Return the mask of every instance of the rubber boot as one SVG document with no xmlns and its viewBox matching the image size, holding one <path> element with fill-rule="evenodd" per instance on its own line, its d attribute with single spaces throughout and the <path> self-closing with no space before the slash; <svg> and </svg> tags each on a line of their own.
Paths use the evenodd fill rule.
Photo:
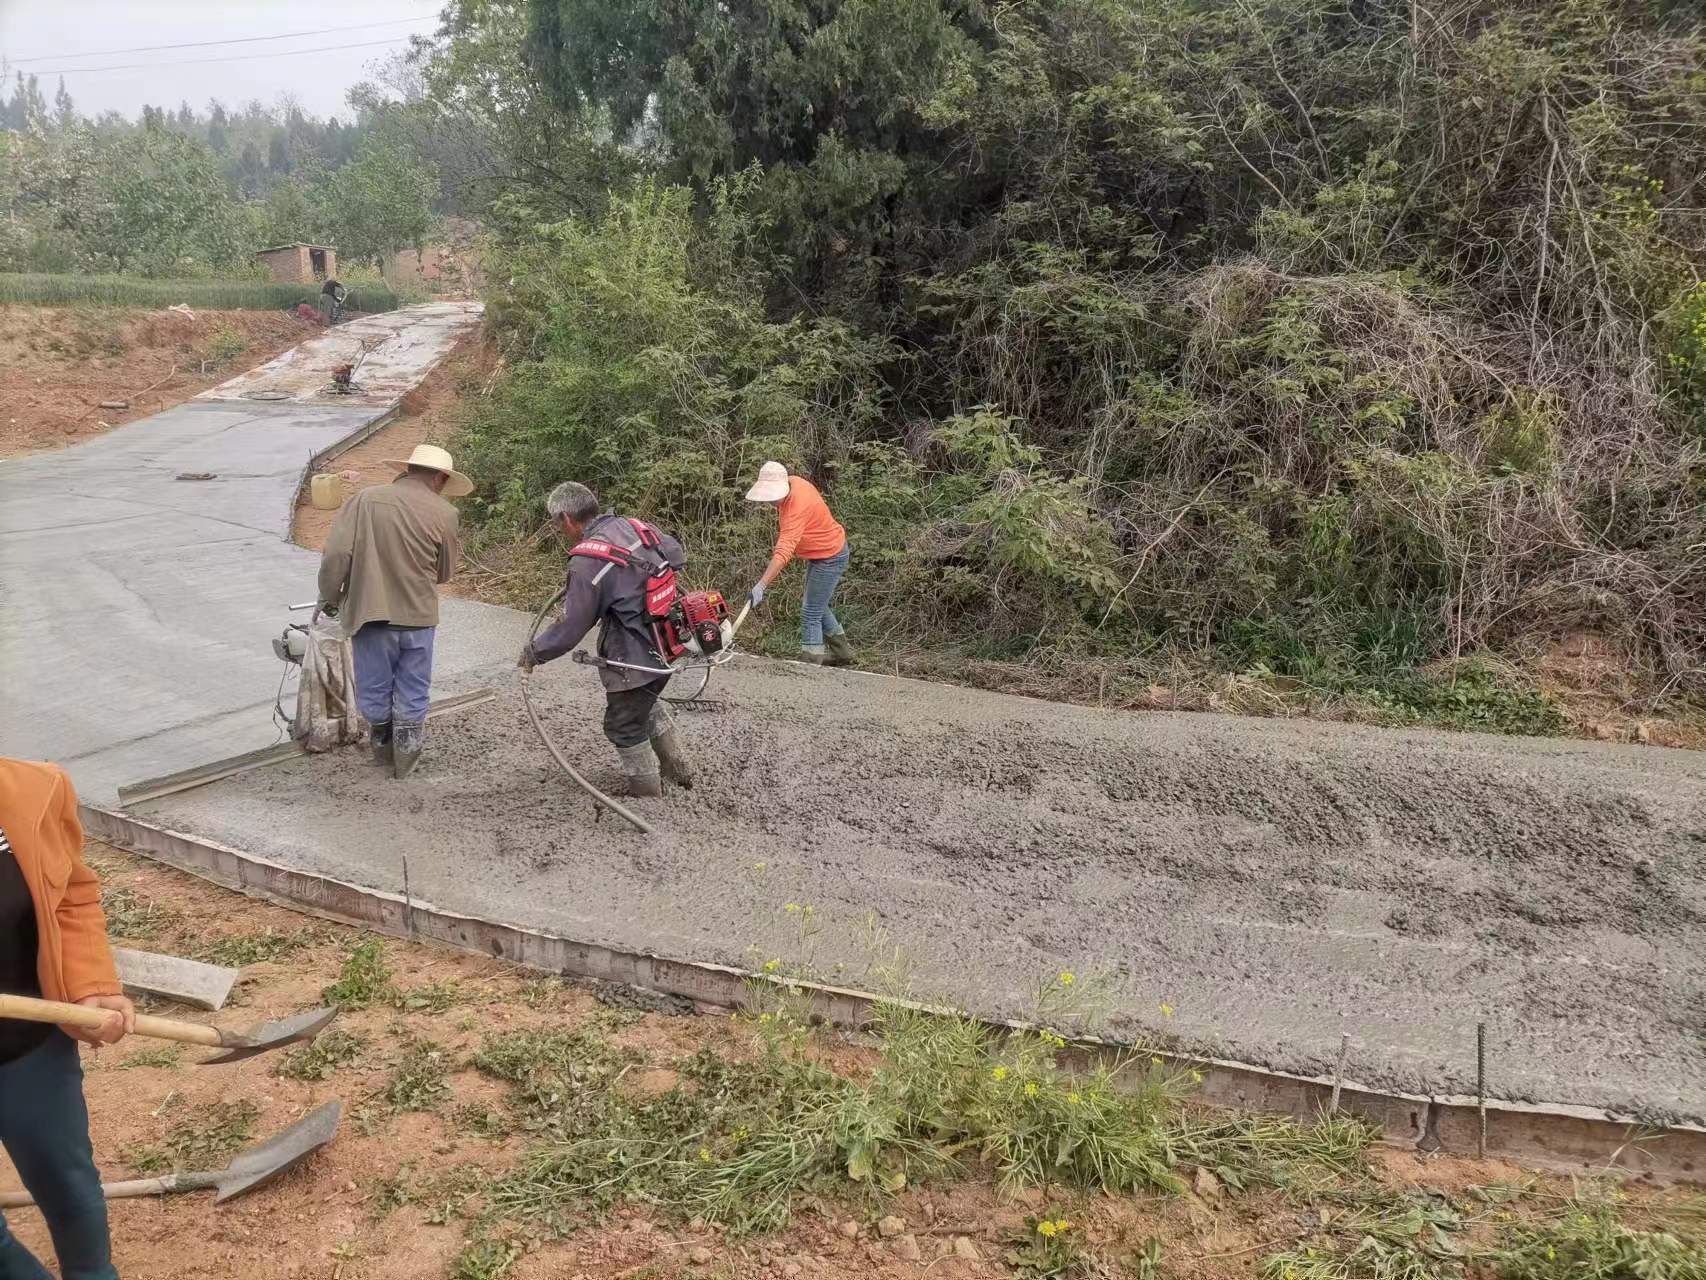
<svg viewBox="0 0 1706 1280">
<path fill-rule="evenodd" d="M 617 748 L 627 786 L 628 795 L 635 797 L 660 797 L 662 793 L 662 782 L 657 758 L 654 753 L 650 742 L 643 742 L 634 746 Z"/>
<path fill-rule="evenodd" d="M 827 656 L 823 645 L 803 646 L 798 660 L 809 665 L 821 666 L 825 664 Z"/>
<path fill-rule="evenodd" d="M 377 764 L 389 768 L 393 763 L 393 725 L 391 721 L 372 723 L 370 740 L 374 760 Z"/>
<path fill-rule="evenodd" d="M 418 762 L 424 745 L 424 722 L 410 722 L 398 720 L 394 722 L 392 740 L 393 766 L 395 779 L 404 779 L 410 774 Z"/>
<path fill-rule="evenodd" d="M 651 745 L 656 752 L 663 780 L 686 789 L 692 789 L 693 775 L 675 726 L 673 714 L 668 707 L 660 704 L 653 712 L 649 727 Z"/>
<path fill-rule="evenodd" d="M 828 654 L 825 665 L 839 667 L 856 665 L 858 660 L 856 652 L 844 632 L 831 636 L 826 636 L 826 643 Z"/>
</svg>

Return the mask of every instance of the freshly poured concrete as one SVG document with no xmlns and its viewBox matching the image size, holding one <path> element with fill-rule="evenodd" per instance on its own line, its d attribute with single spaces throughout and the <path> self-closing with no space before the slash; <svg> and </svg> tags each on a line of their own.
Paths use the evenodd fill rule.
<svg viewBox="0 0 1706 1280">
<path fill-rule="evenodd" d="M 399 784 L 352 753 L 269 767 L 140 807 L 141 817 L 291 866 L 397 893 L 407 857 L 413 895 L 442 908 L 633 951 L 751 966 L 773 957 L 856 987 L 869 982 L 871 924 L 913 959 L 916 993 L 1011 1017 L 1033 1012 L 1035 983 L 1062 973 L 1114 975 L 1114 1030 L 1175 1033 L 1202 1051 L 1286 1070 L 1325 1074 L 1349 1032 L 1351 1078 L 1413 1093 L 1472 1092 L 1476 1020 L 1490 1024 L 1490 1085 L 1496 1097 L 1597 1106 L 1656 1120 L 1706 1121 L 1706 787 L 1706 757 L 1677 751 L 1196 716 L 1105 713 L 961 689 L 740 659 L 716 677 L 724 713 L 681 717 L 702 778 L 695 790 L 637 804 L 657 828 L 644 838 L 611 817 L 595 823 L 590 803 L 554 766 L 528 727 L 506 662 L 469 677 L 501 688 L 501 699 L 437 722 L 418 773 Z M 535 696 L 559 741 L 601 786 L 617 785 L 592 674 L 561 662 L 534 677 Z"/>
<path fill-rule="evenodd" d="M 63 451 L 0 462 L 0 688 L 0 753 L 66 764 L 84 799 L 110 804 L 119 785 L 261 747 L 281 739 L 269 713 L 283 668 L 269 650 L 292 604 L 314 599 L 318 555 L 287 544 L 294 497 L 308 461 L 371 425 L 479 319 L 477 305 L 435 304 L 353 323 L 287 354 L 305 388 L 300 402 L 242 399 L 247 376 L 199 398 Z M 456 691 L 459 671 L 490 657 L 491 647 L 518 648 L 522 632 L 505 612 L 451 601 L 446 613 L 456 621 L 437 651 L 443 689 Z M 389 395 L 363 404 L 318 395 L 348 343 L 372 342 Z"/>
</svg>

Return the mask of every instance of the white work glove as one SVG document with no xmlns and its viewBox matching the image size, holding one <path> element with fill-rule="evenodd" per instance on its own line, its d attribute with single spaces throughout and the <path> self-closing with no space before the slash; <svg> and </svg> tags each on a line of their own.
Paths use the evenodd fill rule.
<svg viewBox="0 0 1706 1280">
<path fill-rule="evenodd" d="M 755 608 L 761 605 L 766 592 L 765 584 L 761 581 L 753 586 L 748 597 L 750 605 Z"/>
</svg>

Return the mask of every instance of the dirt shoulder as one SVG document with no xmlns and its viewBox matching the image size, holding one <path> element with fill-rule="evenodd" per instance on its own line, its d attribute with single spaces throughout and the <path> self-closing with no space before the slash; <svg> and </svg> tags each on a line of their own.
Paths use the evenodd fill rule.
<svg viewBox="0 0 1706 1280">
<path fill-rule="evenodd" d="M 1084 1268 L 1056 1274 L 1256 1278 L 1270 1254 L 1323 1244 L 1353 1203 L 1463 1218 L 1449 1230 L 1467 1240 L 1492 1223 L 1491 1203 L 1505 1222 L 1566 1202 L 1570 1187 L 1509 1166 L 1376 1149 L 1320 1182 L 1236 1187 L 1204 1170 L 1176 1194 L 1001 1193 L 968 1152 L 969 1170 L 889 1194 L 865 1194 L 849 1183 L 801 1188 L 785 1228 L 741 1233 L 603 1194 L 567 1201 L 551 1214 L 493 1210 L 501 1186 L 523 1169 L 550 1183 L 539 1153 L 564 1157 L 563 1117 L 592 1115 L 608 1094 L 683 1108 L 708 1062 L 757 1062 L 761 1027 L 750 1021 L 645 1011 L 629 993 L 578 987 L 463 953 L 376 939 L 250 900 L 101 845 L 88 852 L 102 876 L 114 934 L 135 945 L 245 965 L 223 1020 L 242 1024 L 321 1002 L 323 988 L 359 989 L 349 958 L 366 942 L 372 1003 L 346 1011 L 314 1050 L 265 1055 L 227 1066 L 196 1068 L 199 1053 L 138 1039 L 84 1059 L 97 1157 L 106 1176 L 221 1164 L 231 1149 L 273 1133 L 333 1096 L 345 1103 L 337 1141 L 277 1184 L 219 1207 L 204 1193 L 113 1204 L 116 1265 L 127 1280 L 322 1278 L 376 1280 L 445 1276 L 463 1280 L 712 1276 L 727 1280 L 809 1277 L 982 1277 L 1047 1274 L 1016 1261 L 1016 1243 L 1037 1238 L 1027 1219 L 1064 1220 Z M 549 1090 L 505 1084 L 518 1061 L 491 1054 L 492 1045 L 554 1044 L 575 1061 Z M 813 1063 L 856 1076 L 871 1071 L 869 1041 L 817 1032 L 801 1071 Z M 1687 1223 L 1698 1204 L 1680 1193 L 1639 1193 L 1619 1211 L 1636 1225 Z M 7 1221 L 32 1250 L 49 1248 L 38 1214 L 14 1209 Z M 1158 1248 L 1165 1270 L 1141 1272 L 1128 1260 Z M 162 1004 L 155 1011 L 206 1022 L 212 1016 Z M 0 1158 L 0 1187 L 16 1186 L 15 1172 Z M 600 1078 L 596 1061 L 621 1061 L 621 1070 Z"/>
<path fill-rule="evenodd" d="M 239 310 L 181 312 L 107 307 L 52 307 L 4 305 L 0 315 L 0 459 L 65 447 L 189 399 L 241 370 L 259 364 L 320 331 L 284 312 Z"/>
</svg>

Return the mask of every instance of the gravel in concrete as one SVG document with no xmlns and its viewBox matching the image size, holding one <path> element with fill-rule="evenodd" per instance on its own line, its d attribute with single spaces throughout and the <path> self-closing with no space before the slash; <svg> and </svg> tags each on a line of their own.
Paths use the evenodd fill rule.
<svg viewBox="0 0 1706 1280">
<path fill-rule="evenodd" d="M 503 687 L 501 700 L 437 722 L 420 770 L 400 784 L 351 755 L 267 768 L 142 807 L 143 816 L 285 863 L 396 892 L 407 855 L 414 894 L 439 906 L 591 942 L 687 959 L 750 965 L 774 957 L 851 985 L 870 985 L 872 959 L 905 952 L 915 993 L 1010 1017 L 1034 1010 L 1036 986 L 1064 973 L 1111 976 L 1110 1031 L 1176 1036 L 1203 1051 L 1284 1070 L 1326 1074 L 1347 1031 L 1352 1079 L 1420 1094 L 1472 1091 L 1476 1020 L 1490 1022 L 1492 1090 L 1501 1098 L 1602 1107 L 1656 1121 L 1706 1119 L 1706 757 L 1657 749 L 1179 715 L 1107 713 L 961 689 L 740 659 L 716 678 L 724 713 L 681 718 L 702 778 L 697 789 L 638 804 L 658 828 L 645 838 L 593 810 L 534 739 L 506 664 L 470 677 Z M 535 695 L 552 729 L 601 785 L 617 786 L 617 769 L 598 731 L 599 694 L 590 671 L 559 662 L 534 678 Z"/>
</svg>

